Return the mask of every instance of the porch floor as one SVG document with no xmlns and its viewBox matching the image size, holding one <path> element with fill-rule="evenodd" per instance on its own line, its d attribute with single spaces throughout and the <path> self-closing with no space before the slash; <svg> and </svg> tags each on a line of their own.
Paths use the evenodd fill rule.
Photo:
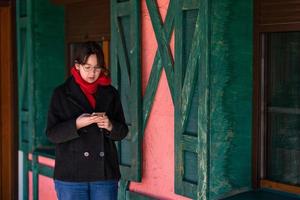
<svg viewBox="0 0 300 200">
<path fill-rule="evenodd" d="M 272 192 L 263 190 L 261 191 L 254 191 L 242 193 L 231 197 L 226 198 L 223 200 L 299 200 L 300 198 L 300 197 L 298 197 L 292 196 L 284 193 L 276 192 Z"/>
</svg>

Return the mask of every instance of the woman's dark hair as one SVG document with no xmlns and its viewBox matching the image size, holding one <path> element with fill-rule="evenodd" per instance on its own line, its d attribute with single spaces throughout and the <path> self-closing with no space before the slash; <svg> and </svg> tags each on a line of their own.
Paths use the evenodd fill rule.
<svg viewBox="0 0 300 200">
<path fill-rule="evenodd" d="M 105 75 L 108 75 L 109 73 L 108 69 L 106 67 L 104 59 L 104 54 L 102 49 L 100 45 L 97 43 L 93 41 L 89 41 L 79 44 L 80 45 L 76 48 L 75 55 L 75 63 L 80 64 L 86 64 L 87 61 L 90 55 L 95 54 L 97 58 L 97 62 L 100 67 L 102 67 Z"/>
</svg>

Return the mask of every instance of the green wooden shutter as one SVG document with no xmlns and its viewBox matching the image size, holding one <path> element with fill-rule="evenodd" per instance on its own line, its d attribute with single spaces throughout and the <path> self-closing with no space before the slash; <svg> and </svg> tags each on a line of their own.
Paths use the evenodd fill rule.
<svg viewBox="0 0 300 200">
<path fill-rule="evenodd" d="M 177 0 L 176 6 L 175 29 L 175 79 L 176 83 L 175 95 L 176 97 L 174 102 L 175 106 L 175 193 L 195 199 L 208 199 L 209 171 L 209 117 L 208 113 L 209 103 L 209 75 L 208 77 L 209 58 L 208 54 L 209 50 L 209 44 L 208 31 L 209 21 L 208 16 L 209 9 L 208 0 L 197 1 L 189 0 Z"/>
<path fill-rule="evenodd" d="M 16 4 L 17 8 L 16 18 L 17 26 L 17 47 L 19 102 L 19 111 L 20 115 L 19 120 L 20 135 L 19 140 L 20 149 L 24 151 L 33 151 L 35 147 L 45 146 L 49 144 L 44 131 L 45 130 L 48 106 L 53 88 L 62 82 L 65 76 L 64 35 L 64 17 L 63 7 L 54 6 L 50 1 L 43 2 L 35 0 L 29 0 L 25 1 L 17 0 Z"/>
<path fill-rule="evenodd" d="M 33 0 L 16 0 L 16 7 L 17 55 L 18 72 L 19 118 L 19 147 L 23 154 L 23 199 L 28 199 L 28 172 L 32 169 L 33 187 L 33 199 L 38 199 L 38 175 L 42 172 L 51 173 L 51 169 L 44 170 L 45 168 L 38 163 L 37 157 L 39 153 L 39 149 L 46 147 L 46 145 L 48 150 L 49 143 L 44 132 L 46 124 L 48 105 L 53 88 L 63 81 L 65 68 L 64 61 L 64 26 L 63 9 L 53 6 L 50 1 L 44 2 Z M 29 152 L 33 155 L 31 161 L 27 160 Z M 44 78 L 47 73 L 47 79 Z"/>
<path fill-rule="evenodd" d="M 18 76 L 18 88 L 19 100 L 18 104 L 19 120 L 19 148 L 23 153 L 23 184 L 23 199 L 28 199 L 28 177 L 27 175 L 30 167 L 30 163 L 28 161 L 28 153 L 32 150 L 35 132 L 34 120 L 33 92 L 34 94 L 33 81 L 33 68 L 32 27 L 32 4 L 31 0 L 25 1 L 17 0 L 16 5 L 17 5 L 16 9 L 17 41 L 17 54 Z"/>
<path fill-rule="evenodd" d="M 34 17 L 33 20 L 34 28 L 32 37 L 33 41 L 33 52 L 34 72 L 33 76 L 34 82 L 34 103 L 35 115 L 34 122 L 36 133 L 35 138 L 35 147 L 42 148 L 54 145 L 46 138 L 45 129 L 47 121 L 48 106 L 51 98 L 52 92 L 55 87 L 63 82 L 66 74 L 65 41 L 64 33 L 65 27 L 64 10 L 63 6 L 54 5 L 50 0 L 45 1 L 33 0 Z"/>
<path fill-rule="evenodd" d="M 18 50 L 17 54 L 18 70 L 18 78 L 19 82 L 18 86 L 19 92 L 19 134 L 20 132 L 19 140 L 19 144 L 20 150 L 27 152 L 32 145 L 32 136 L 34 133 L 33 114 L 34 114 L 33 109 L 33 95 L 27 95 L 29 94 L 33 94 L 34 90 L 33 85 L 33 68 L 32 27 L 32 20 L 31 1 L 29 0 L 26 2 L 17 0 L 17 40 Z"/>
<path fill-rule="evenodd" d="M 125 139 L 118 143 L 118 151 L 122 178 L 125 182 L 130 180 L 137 181 L 141 180 L 141 135 L 142 130 L 141 99 L 141 83 L 140 48 L 140 0 L 111 0 L 111 73 L 113 84 L 119 91 L 124 111 L 126 122 L 129 127 L 129 134 Z M 127 187 L 126 182 L 123 187 Z"/>
</svg>

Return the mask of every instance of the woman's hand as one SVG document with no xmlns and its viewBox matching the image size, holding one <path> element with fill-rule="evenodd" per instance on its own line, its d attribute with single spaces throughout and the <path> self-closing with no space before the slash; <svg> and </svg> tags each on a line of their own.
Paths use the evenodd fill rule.
<svg viewBox="0 0 300 200">
<path fill-rule="evenodd" d="M 112 129 L 112 124 L 108 117 L 106 116 L 108 115 L 103 114 L 105 115 L 99 116 L 100 117 L 95 120 L 98 122 L 96 122 L 99 128 L 103 128 L 109 130 L 107 131 L 111 131 Z"/>
<path fill-rule="evenodd" d="M 83 113 L 83 114 L 79 116 L 76 120 L 76 128 L 79 129 L 83 127 L 87 126 L 94 123 L 97 123 L 97 118 L 99 118 L 99 116 L 93 116 L 88 113 Z"/>
</svg>

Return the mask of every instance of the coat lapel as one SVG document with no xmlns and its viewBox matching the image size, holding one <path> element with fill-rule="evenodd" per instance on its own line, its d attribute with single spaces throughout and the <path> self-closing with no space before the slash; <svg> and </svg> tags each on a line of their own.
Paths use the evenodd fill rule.
<svg viewBox="0 0 300 200">
<path fill-rule="evenodd" d="M 78 107 L 84 112 L 86 113 L 99 112 L 107 112 L 110 107 L 110 105 L 113 101 L 113 96 L 110 91 L 108 86 L 99 86 L 96 93 L 95 97 L 96 101 L 96 105 L 95 110 L 93 109 L 89 103 L 87 98 L 84 94 L 79 85 L 75 83 L 74 77 L 70 77 L 66 82 L 67 85 L 66 90 L 68 100 Z"/>
<path fill-rule="evenodd" d="M 108 113 L 108 109 L 111 108 L 110 105 L 113 101 L 113 97 L 109 91 L 108 86 L 99 86 L 97 90 L 96 97 L 95 95 L 96 101 L 96 106 L 95 110 L 99 112 L 104 112 Z"/>
<path fill-rule="evenodd" d="M 82 112 L 91 113 L 93 112 L 93 109 L 89 103 L 87 97 L 86 97 L 78 84 L 76 84 L 73 77 L 70 77 L 67 82 L 67 87 L 66 91 L 68 100 L 70 101 L 78 107 L 79 107 L 84 111 Z"/>
</svg>

